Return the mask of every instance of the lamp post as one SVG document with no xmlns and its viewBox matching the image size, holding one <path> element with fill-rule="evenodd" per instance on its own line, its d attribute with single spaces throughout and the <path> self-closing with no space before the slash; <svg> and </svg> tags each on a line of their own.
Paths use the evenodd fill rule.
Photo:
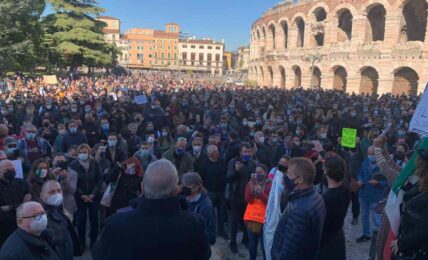
<svg viewBox="0 0 428 260">
<path fill-rule="evenodd" d="M 305 58 L 306 61 L 311 62 L 311 73 L 310 82 L 311 88 L 316 86 L 312 86 L 314 74 L 314 68 L 315 64 L 321 61 L 322 59 L 322 55 L 318 53 L 318 48 L 315 48 L 315 52 L 312 54 L 307 55 Z"/>
</svg>

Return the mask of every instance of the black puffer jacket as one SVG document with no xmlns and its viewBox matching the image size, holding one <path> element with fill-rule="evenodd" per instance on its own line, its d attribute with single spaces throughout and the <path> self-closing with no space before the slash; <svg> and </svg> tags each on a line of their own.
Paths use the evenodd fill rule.
<svg viewBox="0 0 428 260">
<path fill-rule="evenodd" d="M 406 192 L 403 198 L 402 209 L 402 214 L 398 239 L 398 247 L 403 254 L 410 255 L 417 253 L 417 259 L 428 259 L 428 221 L 427 223 L 428 215 L 428 192 L 419 192 L 416 188 Z"/>
</svg>

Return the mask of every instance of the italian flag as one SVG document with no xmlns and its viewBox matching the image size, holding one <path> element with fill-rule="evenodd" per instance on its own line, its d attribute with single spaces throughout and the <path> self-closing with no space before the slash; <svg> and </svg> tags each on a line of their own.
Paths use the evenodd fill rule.
<svg viewBox="0 0 428 260">
<path fill-rule="evenodd" d="M 391 228 L 392 233 L 389 237 L 385 245 L 385 249 L 389 249 L 390 241 L 397 239 L 400 223 L 400 206 L 402 202 L 403 198 L 404 192 L 401 188 L 408 182 L 406 181 L 411 181 L 415 168 L 415 161 L 418 155 L 416 151 L 413 156 L 402 170 L 395 182 L 388 197 L 387 203 L 385 207 L 385 212 L 388 218 Z M 428 137 L 424 137 L 421 141 L 417 149 L 424 149 L 428 148 Z"/>
</svg>

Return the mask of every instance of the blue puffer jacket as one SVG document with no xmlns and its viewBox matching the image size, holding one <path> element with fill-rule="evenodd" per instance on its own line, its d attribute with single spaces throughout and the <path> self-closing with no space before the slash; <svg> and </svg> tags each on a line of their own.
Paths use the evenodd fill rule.
<svg viewBox="0 0 428 260">
<path fill-rule="evenodd" d="M 386 195 L 388 188 L 387 182 L 385 178 L 380 173 L 379 167 L 375 164 L 370 163 L 367 157 L 363 162 L 358 176 L 358 180 L 362 182 L 363 184 L 359 191 L 359 197 L 363 200 L 369 203 L 376 203 L 382 200 Z M 375 186 L 369 183 L 369 181 L 375 179 L 379 181 L 379 185 Z"/>
<path fill-rule="evenodd" d="M 191 202 L 190 201 L 188 210 L 189 210 L 194 213 L 201 217 L 204 223 L 205 227 L 204 226 L 207 237 L 210 245 L 214 245 L 216 242 L 216 221 L 215 212 L 211 201 L 209 197 L 205 193 L 201 193 L 201 197 L 195 202 Z"/>
<path fill-rule="evenodd" d="M 280 260 L 284 259 L 291 260 L 311 260 L 316 259 L 317 252 L 319 248 L 326 211 L 324 202 L 321 196 L 312 187 L 307 189 L 290 193 L 289 201 L 275 232 L 271 252 L 272 260 Z"/>
</svg>

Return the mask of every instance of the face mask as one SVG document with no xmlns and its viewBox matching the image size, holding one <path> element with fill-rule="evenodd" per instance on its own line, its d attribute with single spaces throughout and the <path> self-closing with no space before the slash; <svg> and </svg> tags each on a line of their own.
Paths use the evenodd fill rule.
<svg viewBox="0 0 428 260">
<path fill-rule="evenodd" d="M 250 160 L 251 156 L 249 155 L 242 155 L 241 157 L 244 162 L 246 162 Z"/>
<path fill-rule="evenodd" d="M 73 127 L 69 128 L 70 133 L 75 134 L 73 133 L 77 133 L 77 128 L 76 127 Z"/>
<path fill-rule="evenodd" d="M 297 130 L 296 132 L 296 136 L 297 134 L 299 136 L 301 133 L 301 131 Z"/>
<path fill-rule="evenodd" d="M 178 155 L 182 155 L 184 153 L 184 149 L 180 148 L 176 148 L 175 151 L 176 154 Z"/>
<path fill-rule="evenodd" d="M 130 175 L 135 175 L 136 174 L 136 170 L 134 165 L 133 167 L 128 167 L 126 171 L 127 174 Z"/>
<path fill-rule="evenodd" d="M 401 137 L 405 136 L 405 131 L 399 130 L 398 132 L 398 136 Z"/>
<path fill-rule="evenodd" d="M 226 123 L 222 123 L 221 122 L 220 127 L 224 129 L 225 128 L 227 128 L 227 124 Z"/>
<path fill-rule="evenodd" d="M 51 206 L 55 206 L 56 207 L 62 204 L 63 200 L 63 198 L 62 194 L 57 193 L 47 198 L 46 203 L 47 204 Z"/>
<path fill-rule="evenodd" d="M 140 149 L 140 152 L 143 157 L 145 157 L 149 155 L 149 151 L 146 149 Z"/>
<path fill-rule="evenodd" d="M 78 156 L 79 160 L 82 161 L 86 161 L 88 158 L 88 154 L 84 153 L 80 153 Z"/>
<path fill-rule="evenodd" d="M 101 126 L 103 130 L 108 130 L 109 128 L 109 124 L 102 124 Z"/>
<path fill-rule="evenodd" d="M 4 180 L 5 179 L 9 181 L 11 181 L 15 178 L 16 174 L 15 170 L 11 169 L 8 169 L 7 171 L 3 173 Z"/>
<path fill-rule="evenodd" d="M 182 188 L 182 192 L 181 190 L 180 195 L 185 196 L 185 197 L 190 196 L 192 192 L 191 189 L 185 186 Z"/>
<path fill-rule="evenodd" d="M 295 142 L 293 143 L 297 146 L 300 146 L 300 142 Z"/>
<path fill-rule="evenodd" d="M 71 108 L 71 110 L 74 114 L 75 113 L 77 112 L 77 108 Z"/>
<path fill-rule="evenodd" d="M 401 160 L 403 160 L 405 158 L 405 154 L 401 151 L 397 151 L 395 154 L 396 159 Z"/>
<path fill-rule="evenodd" d="M 151 144 L 154 143 L 155 140 L 153 136 L 149 136 L 147 140 L 147 142 Z"/>
<path fill-rule="evenodd" d="M 297 177 L 294 179 L 293 180 L 291 179 L 286 175 L 285 178 L 285 185 L 287 189 L 288 192 L 292 192 L 294 189 L 296 185 L 294 182 Z"/>
<path fill-rule="evenodd" d="M 374 156 L 368 156 L 368 158 L 369 162 L 374 163 L 376 163 L 376 157 Z"/>
<path fill-rule="evenodd" d="M 198 153 L 201 152 L 202 147 L 200 146 L 193 146 L 193 151 L 194 153 Z"/>
<path fill-rule="evenodd" d="M 44 231 L 47 227 L 47 217 L 44 213 L 40 218 L 39 220 L 33 219 L 30 225 L 32 231 L 35 233 L 39 234 Z"/>
<path fill-rule="evenodd" d="M 48 172 L 47 171 L 46 169 L 37 169 L 36 172 L 36 176 L 38 176 L 38 177 L 43 179 L 44 178 L 46 177 Z"/>
<path fill-rule="evenodd" d="M 272 143 L 277 143 L 278 142 L 278 138 L 277 139 L 276 137 L 271 139 L 272 141 Z"/>
<path fill-rule="evenodd" d="M 243 125 L 246 126 L 248 125 L 248 122 L 247 121 L 243 121 Z"/>
<path fill-rule="evenodd" d="M 283 165 L 279 164 L 278 163 L 277 169 L 283 173 L 285 173 L 288 169 L 289 168 Z"/>
<path fill-rule="evenodd" d="M 7 110 L 1 110 L 1 114 L 5 116 L 8 114 Z"/>
<path fill-rule="evenodd" d="M 352 118 L 353 117 L 356 117 L 356 113 L 351 113 Z"/>
<path fill-rule="evenodd" d="M 27 140 L 31 140 L 30 141 L 35 139 L 35 134 L 33 133 L 27 133 L 26 136 Z"/>
<path fill-rule="evenodd" d="M 326 139 L 327 138 L 327 134 L 325 133 L 321 133 L 320 136 L 322 139 Z"/>
<path fill-rule="evenodd" d="M 258 139 L 260 143 L 264 143 L 265 139 L 263 136 L 261 137 L 258 138 Z"/>
<path fill-rule="evenodd" d="M 5 151 L 6 154 L 10 155 L 14 153 L 17 149 L 18 148 L 7 148 Z"/>
<path fill-rule="evenodd" d="M 265 177 L 263 174 L 257 174 L 256 179 L 258 183 L 259 181 L 259 183 L 264 181 Z"/>
<path fill-rule="evenodd" d="M 115 147 L 117 143 L 117 141 L 115 140 L 108 140 L 108 143 L 109 147 Z"/>
<path fill-rule="evenodd" d="M 163 131 L 162 134 L 163 137 L 167 137 L 168 136 L 168 132 L 167 131 Z"/>
<path fill-rule="evenodd" d="M 46 105 L 46 109 L 50 110 L 52 107 L 52 105 Z"/>
</svg>

